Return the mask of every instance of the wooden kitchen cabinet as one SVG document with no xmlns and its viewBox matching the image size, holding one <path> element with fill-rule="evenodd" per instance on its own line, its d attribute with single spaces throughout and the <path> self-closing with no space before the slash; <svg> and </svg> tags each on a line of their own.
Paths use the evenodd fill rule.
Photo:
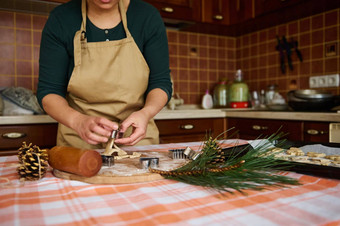
<svg viewBox="0 0 340 226">
<path fill-rule="evenodd" d="M 225 122 L 226 124 L 226 119 L 222 118 L 215 118 L 211 119 L 182 119 L 160 120 L 155 121 L 159 129 L 160 135 L 160 143 L 165 143 L 188 142 L 201 141 L 205 140 L 206 136 L 210 134 L 215 137 L 224 132 L 226 129 Z M 225 137 L 222 136 L 221 139 Z"/>
<path fill-rule="evenodd" d="M 285 136 L 281 138 L 293 141 L 302 141 L 303 137 L 301 132 L 303 127 L 302 121 L 296 121 L 276 120 L 260 119 L 238 118 L 228 118 L 227 125 L 229 129 L 233 127 L 235 128 L 228 134 L 238 131 L 237 138 L 242 139 L 250 140 L 267 137 L 279 131 L 285 133 Z"/>
<path fill-rule="evenodd" d="M 271 13 L 280 10 L 282 10 L 287 7 L 295 7 L 293 6 L 300 3 L 304 0 L 256 0 L 255 3 L 254 7 L 255 15 L 258 16 L 262 14 Z"/>
<path fill-rule="evenodd" d="M 251 19 L 254 18 L 255 14 L 254 13 L 254 2 L 256 2 L 257 1 L 249 0 L 231 0 L 226 2 L 230 3 L 229 4 L 229 15 L 230 19 L 229 23 L 232 24 L 238 24 Z"/>
<path fill-rule="evenodd" d="M 229 1 L 223 0 L 202 0 L 202 22 L 209 23 L 228 25 L 230 24 L 229 5 Z"/>
<path fill-rule="evenodd" d="M 21 147 L 23 142 L 26 142 L 27 144 L 31 143 L 40 147 L 41 148 L 50 148 L 56 145 L 56 140 L 58 123 L 50 123 L 48 124 L 36 124 L 14 125 L 8 125 L 10 126 L 4 125 L 0 126 L 0 156 L 9 155 L 14 155 L 18 153 L 18 149 Z"/>
<path fill-rule="evenodd" d="M 163 18 L 169 19 L 182 20 L 188 21 L 199 22 L 201 21 L 201 0 L 143 0 L 147 2 L 148 2 L 158 9 Z"/>
</svg>

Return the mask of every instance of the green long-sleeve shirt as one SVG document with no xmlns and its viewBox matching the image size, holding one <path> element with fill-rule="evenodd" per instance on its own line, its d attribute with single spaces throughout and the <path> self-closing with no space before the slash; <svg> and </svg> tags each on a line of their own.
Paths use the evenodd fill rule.
<svg viewBox="0 0 340 226">
<path fill-rule="evenodd" d="M 66 96 L 68 83 L 74 67 L 74 52 L 73 39 L 75 34 L 80 28 L 82 20 L 81 11 L 81 0 L 73 0 L 57 7 L 51 12 L 43 30 L 40 48 L 39 71 L 39 79 L 37 93 L 38 101 L 42 107 L 42 98 L 48 94 L 57 94 L 64 97 Z M 150 72 L 146 96 L 152 89 L 159 88 L 166 92 L 169 100 L 172 94 L 172 86 L 170 76 L 168 45 L 165 27 L 160 15 L 158 11 L 152 6 L 140 0 L 130 0 L 130 4 L 127 11 L 127 18 L 128 28 L 131 34 L 144 57 L 150 69 Z M 109 40 L 118 40 L 126 37 L 122 22 L 112 29 L 101 29 L 97 27 L 87 18 L 86 29 L 86 35 L 88 42 L 97 42 Z"/>
</svg>

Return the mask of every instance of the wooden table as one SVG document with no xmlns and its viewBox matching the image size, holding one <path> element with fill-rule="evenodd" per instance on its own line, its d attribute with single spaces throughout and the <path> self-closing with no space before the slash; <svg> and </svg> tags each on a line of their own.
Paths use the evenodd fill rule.
<svg viewBox="0 0 340 226">
<path fill-rule="evenodd" d="M 17 156 L 0 157 L 0 175 L 1 179 L 0 196 L 0 225 L 159 225 L 163 224 L 178 225 L 340 225 L 340 181 L 304 175 L 290 172 L 284 174 L 298 179 L 303 185 L 284 188 L 275 188 L 261 192 L 255 191 L 247 191 L 247 196 L 240 194 L 222 196 L 216 192 L 205 188 L 165 179 L 151 182 L 117 185 L 94 185 L 76 181 L 65 180 L 54 177 L 50 169 L 44 178 L 38 181 L 27 182 L 23 185 L 19 184 L 16 170 Z M 129 150 L 138 151 L 152 150 L 163 151 L 176 148 L 183 148 L 187 146 L 196 148 L 202 143 L 198 142 L 184 143 L 129 147 Z M 4 178 L 8 178 L 11 184 L 6 185 Z"/>
</svg>

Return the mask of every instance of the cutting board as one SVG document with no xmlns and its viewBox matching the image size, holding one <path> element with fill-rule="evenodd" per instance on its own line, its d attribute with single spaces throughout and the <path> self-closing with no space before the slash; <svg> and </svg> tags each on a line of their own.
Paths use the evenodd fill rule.
<svg viewBox="0 0 340 226">
<path fill-rule="evenodd" d="M 93 184 L 126 184 L 146 182 L 154 181 L 164 179 L 160 174 L 150 173 L 147 169 L 143 169 L 139 160 L 139 158 L 128 158 L 124 159 L 116 160 L 115 161 L 114 165 L 110 167 L 106 166 L 102 166 L 102 167 L 98 174 L 92 177 L 86 177 L 54 169 L 53 168 L 53 173 L 56 177 L 69 180 L 75 180 Z M 167 152 L 139 152 L 143 155 L 140 157 L 155 157 L 159 158 L 159 165 L 157 169 L 169 171 L 178 168 L 182 166 L 188 162 L 188 160 L 182 159 L 173 159 L 169 157 Z"/>
</svg>

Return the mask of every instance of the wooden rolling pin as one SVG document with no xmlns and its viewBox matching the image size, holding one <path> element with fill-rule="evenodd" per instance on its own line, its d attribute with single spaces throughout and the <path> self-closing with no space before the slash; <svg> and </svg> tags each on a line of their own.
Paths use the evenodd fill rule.
<svg viewBox="0 0 340 226">
<path fill-rule="evenodd" d="M 93 150 L 88 150 L 71 147 L 56 146 L 48 151 L 48 161 L 50 166 L 55 169 L 75 174 L 83 176 L 90 177 L 96 175 L 101 168 L 102 164 L 102 160 L 101 155 L 97 152 Z"/>
</svg>

